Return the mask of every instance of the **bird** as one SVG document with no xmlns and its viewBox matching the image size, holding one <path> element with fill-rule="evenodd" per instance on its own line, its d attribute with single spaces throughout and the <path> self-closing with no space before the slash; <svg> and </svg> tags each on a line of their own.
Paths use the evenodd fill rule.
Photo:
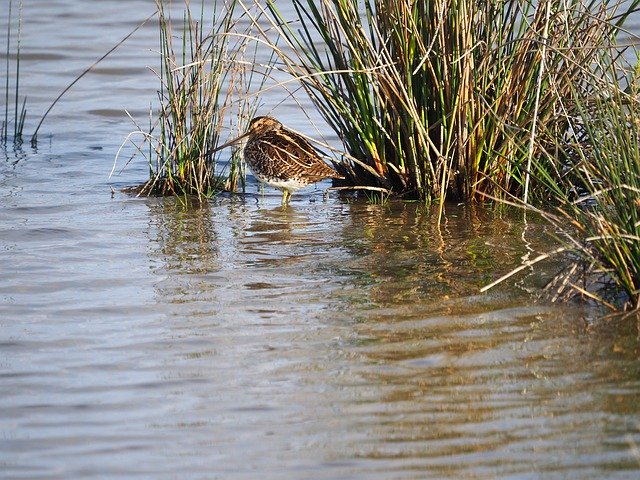
<svg viewBox="0 0 640 480">
<path fill-rule="evenodd" d="M 316 150 L 304 137 L 284 126 L 281 122 L 270 116 L 257 116 L 250 121 L 247 131 L 238 137 L 214 149 L 215 152 L 247 138 L 243 151 L 245 160 L 255 176 L 259 181 L 283 191 L 282 206 L 288 205 L 293 193 L 306 186 L 328 178 L 339 179 L 345 178 L 322 160 Z"/>
</svg>

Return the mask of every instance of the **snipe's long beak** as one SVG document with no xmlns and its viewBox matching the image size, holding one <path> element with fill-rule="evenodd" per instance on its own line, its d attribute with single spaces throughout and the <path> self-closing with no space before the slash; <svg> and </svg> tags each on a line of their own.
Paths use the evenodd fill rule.
<svg viewBox="0 0 640 480">
<path fill-rule="evenodd" d="M 208 151 L 210 152 L 207 153 L 211 154 L 237 143 L 249 135 L 249 132 L 247 132 L 227 142 Z"/>
</svg>

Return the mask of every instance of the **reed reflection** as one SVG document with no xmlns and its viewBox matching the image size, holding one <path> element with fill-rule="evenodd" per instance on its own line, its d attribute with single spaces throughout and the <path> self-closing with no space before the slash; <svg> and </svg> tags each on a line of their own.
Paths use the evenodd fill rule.
<svg viewBox="0 0 640 480">
<path fill-rule="evenodd" d="M 219 255 L 215 232 L 212 223 L 210 206 L 207 201 L 199 202 L 191 199 L 186 203 L 179 199 L 166 197 L 158 199 L 149 203 L 151 225 L 155 233 L 154 244 L 154 254 L 160 257 L 167 271 L 181 274 L 196 273 L 203 273 L 215 269 Z"/>
<path fill-rule="evenodd" d="M 452 300 L 477 296 L 480 288 L 520 264 L 522 256 L 534 249 L 543 250 L 552 244 L 542 223 L 523 224 L 522 218 L 512 213 L 493 212 L 479 207 L 448 206 L 442 224 L 438 226 L 436 210 L 410 204 L 395 204 L 389 207 L 375 205 L 350 207 L 351 222 L 344 229 L 344 248 L 353 255 L 353 260 L 341 270 L 346 275 L 354 275 L 362 280 L 360 286 L 368 283 L 370 300 L 381 306 L 408 304 L 422 305 L 426 303 L 439 310 Z M 546 274 L 541 268 L 535 275 L 525 272 L 499 290 L 520 301 L 531 296 L 528 292 L 513 288 L 513 283 L 526 281 L 529 286 L 540 285 Z M 530 238 L 529 244 L 523 242 L 523 237 Z M 485 298 L 495 298 L 501 294 L 493 294 Z"/>
</svg>

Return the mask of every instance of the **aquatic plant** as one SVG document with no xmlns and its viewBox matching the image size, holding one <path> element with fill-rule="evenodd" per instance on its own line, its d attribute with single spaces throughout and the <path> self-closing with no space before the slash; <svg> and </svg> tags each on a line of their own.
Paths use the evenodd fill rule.
<svg viewBox="0 0 640 480">
<path fill-rule="evenodd" d="M 638 2 L 569 0 L 478 2 L 471 0 L 400 0 L 392 3 L 384 0 L 292 0 L 298 18 L 284 18 L 274 1 L 262 9 L 270 24 L 264 41 L 271 42 L 273 29 L 289 48 L 273 46 L 286 70 L 299 81 L 331 127 L 336 131 L 349 155 L 341 172 L 355 183 L 387 188 L 405 196 L 435 199 L 473 200 L 482 192 L 497 196 L 514 195 L 529 201 L 532 192 L 538 194 L 532 170 L 539 167 L 553 172 L 562 159 L 552 155 L 558 138 L 567 133 L 567 109 L 571 109 L 573 90 L 592 91 L 601 72 L 591 67 L 600 50 L 609 47 L 626 16 L 637 7 Z"/>
<path fill-rule="evenodd" d="M 4 117 L 0 131 L 0 143 L 5 145 L 10 137 L 10 133 L 9 126 L 10 122 L 9 109 L 11 101 L 13 101 L 14 110 L 13 115 L 13 143 L 22 143 L 22 136 L 26 115 L 26 97 L 23 98 L 21 106 L 19 96 L 20 74 L 21 41 L 22 23 L 22 1 L 20 1 L 19 6 L 17 34 L 17 43 L 15 53 L 14 89 L 13 97 L 10 92 L 11 88 L 10 79 L 12 74 L 11 69 L 10 55 L 12 52 L 11 48 L 12 32 L 11 34 L 13 1 L 9 0 L 7 13 L 8 17 L 7 22 L 6 51 L 6 68 L 5 89 L 4 102 L 5 100 Z"/>
<path fill-rule="evenodd" d="M 237 25 L 234 0 L 214 5 L 211 19 L 205 19 L 205 1 L 201 3 L 199 16 L 193 17 L 189 1 L 185 2 L 181 23 L 174 22 L 171 13 L 172 4 L 157 0 L 160 34 L 161 65 L 157 74 L 160 81 L 158 96 L 160 104 L 157 122 L 151 124 L 149 132 L 138 130 L 149 144 L 149 149 L 145 154 L 149 163 L 150 179 L 143 185 L 134 189 L 138 193 L 168 195 L 194 194 L 200 196 L 209 196 L 225 188 L 233 190 L 244 177 L 240 156 L 235 153 L 226 168 L 219 171 L 214 150 L 223 128 L 231 125 L 236 118 L 235 128 L 242 130 L 253 105 L 247 93 L 254 72 L 240 59 L 247 51 L 248 37 L 246 33 L 233 32 Z M 137 153 L 145 152 L 145 145 L 136 145 Z M 242 93 L 243 99 L 235 101 Z"/>
<path fill-rule="evenodd" d="M 552 252 L 542 254 L 515 270 L 519 271 L 560 253 L 567 259 L 566 265 L 546 287 L 553 300 L 567 300 L 577 296 L 591 299 L 615 311 L 637 311 L 640 307 L 640 154 L 639 150 L 640 132 L 640 70 L 637 51 L 631 48 L 627 38 L 620 42 L 615 37 L 610 39 L 607 48 L 600 48 L 590 58 L 589 70 L 593 74 L 587 86 L 571 77 L 564 79 L 571 94 L 563 102 L 559 115 L 564 116 L 566 126 L 547 149 L 532 160 L 530 172 L 538 187 L 536 193 L 544 202 L 541 209 L 524 204 L 525 208 L 534 209 L 550 222 L 561 245 Z M 512 275 L 514 270 L 494 284 Z"/>
<path fill-rule="evenodd" d="M 578 116 L 570 120 L 572 135 L 567 138 L 567 160 L 561 175 L 545 176 L 540 179 L 548 188 L 558 205 L 553 212 L 544 214 L 553 224 L 560 239 L 574 256 L 568 268 L 564 269 L 550 285 L 556 297 L 587 296 L 615 310 L 640 310 L 640 83 L 638 66 L 630 65 L 624 77 L 620 78 L 622 60 L 615 51 L 603 51 L 600 63 L 604 77 L 616 80 L 603 83 L 597 95 L 577 90 L 575 97 Z"/>
</svg>

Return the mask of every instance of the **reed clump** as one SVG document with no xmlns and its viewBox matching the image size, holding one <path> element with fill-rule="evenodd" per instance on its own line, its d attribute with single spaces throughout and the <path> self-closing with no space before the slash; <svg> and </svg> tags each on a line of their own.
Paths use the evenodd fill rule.
<svg viewBox="0 0 640 480">
<path fill-rule="evenodd" d="M 211 18 L 205 18 L 206 4 L 202 2 L 198 16 L 193 16 L 189 2 L 185 2 L 181 21 L 172 20 L 171 4 L 156 0 L 159 21 L 161 66 L 157 74 L 161 85 L 158 95 L 160 104 L 158 118 L 146 133 L 139 127 L 137 132 L 143 135 L 145 142 L 136 146 L 136 151 L 146 156 L 149 164 L 150 180 L 132 190 L 141 195 L 185 195 L 210 196 L 224 189 L 234 190 L 239 182 L 243 182 L 243 168 L 239 155 L 235 154 L 221 167 L 214 149 L 224 128 L 242 129 L 251 107 L 249 97 L 237 100 L 238 95 L 246 93 L 251 75 L 239 60 L 247 49 L 247 35 L 232 35 L 237 25 L 236 2 L 232 0 L 214 5 Z"/>
<path fill-rule="evenodd" d="M 567 109 L 571 109 L 573 89 L 592 91 L 599 73 L 591 67 L 602 48 L 609 48 L 622 22 L 639 2 L 566 0 L 479 2 L 471 0 L 361 0 L 293 0 L 297 19 L 284 18 L 273 1 L 265 8 L 266 18 L 290 48 L 275 47 L 286 69 L 301 83 L 330 126 L 336 131 L 350 157 L 341 172 L 356 184 L 374 185 L 426 200 L 450 198 L 465 201 L 481 198 L 479 194 L 510 195 L 525 199 L 539 192 L 532 173 L 534 159 L 544 158 L 557 163 L 555 144 L 567 131 Z M 555 170 L 556 166 L 538 160 L 534 167 Z"/>
</svg>

